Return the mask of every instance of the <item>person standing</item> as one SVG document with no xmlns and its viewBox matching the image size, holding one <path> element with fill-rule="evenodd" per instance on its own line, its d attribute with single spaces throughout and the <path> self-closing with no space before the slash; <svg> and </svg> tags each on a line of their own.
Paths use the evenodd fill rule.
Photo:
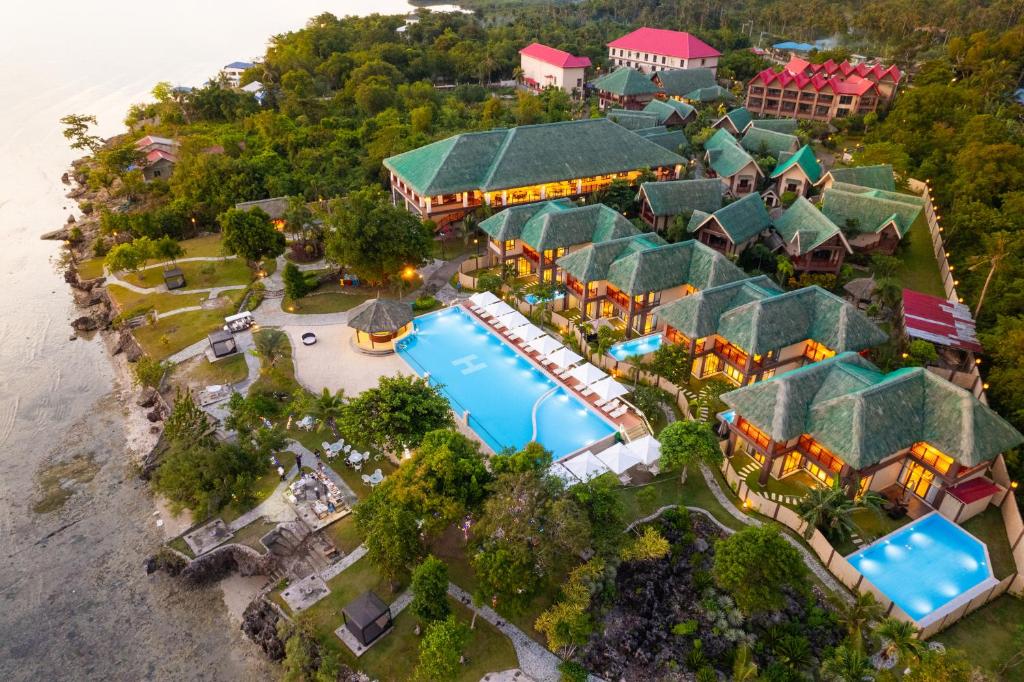
<svg viewBox="0 0 1024 682">
<path fill-rule="evenodd" d="M 295 460 L 296 466 L 298 469 L 301 474 L 302 464 L 302 455 L 300 454 L 296 454 Z"/>
<path fill-rule="evenodd" d="M 282 482 L 286 480 L 286 473 L 284 467 L 279 464 L 277 467 L 277 472 L 279 475 L 280 479 Z"/>
</svg>

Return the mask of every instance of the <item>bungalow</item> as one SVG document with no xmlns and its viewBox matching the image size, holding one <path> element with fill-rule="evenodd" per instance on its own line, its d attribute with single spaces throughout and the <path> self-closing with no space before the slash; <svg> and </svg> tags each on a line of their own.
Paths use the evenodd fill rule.
<svg viewBox="0 0 1024 682">
<path fill-rule="evenodd" d="M 704 143 L 705 153 L 705 161 L 708 167 L 708 175 L 719 179 L 730 194 L 734 196 L 741 196 L 755 191 L 759 180 L 764 174 L 752 156 L 745 151 L 731 134 L 724 130 L 720 130 Z"/>
<path fill-rule="evenodd" d="M 621 66 L 634 67 L 646 73 L 678 69 L 690 69 L 701 68 L 711 71 L 714 75 L 721 53 L 717 50 L 689 33 L 671 30 L 641 27 L 609 43 L 609 63 Z"/>
<path fill-rule="evenodd" d="M 841 230 L 809 201 L 801 195 L 774 223 L 773 227 L 781 242 L 780 246 L 789 258 L 796 272 L 838 274 L 846 254 L 853 252 Z"/>
<path fill-rule="evenodd" d="M 822 169 L 810 145 L 804 145 L 795 153 L 784 152 L 778 156 L 778 164 L 769 177 L 775 181 L 774 190 L 778 199 L 787 193 L 792 193 L 800 197 L 806 196 L 821 177 Z"/>
<path fill-rule="evenodd" d="M 887 191 L 888 192 L 895 192 L 895 178 L 892 166 L 887 164 L 852 167 L 834 167 L 822 176 L 816 184 L 823 190 L 828 190 L 836 183 L 842 183 Z"/>
<path fill-rule="evenodd" d="M 715 85 L 709 87 L 699 88 L 682 95 L 682 100 L 687 102 L 706 103 L 721 101 L 732 101 L 734 97 L 731 91 L 719 85 Z"/>
<path fill-rule="evenodd" d="M 794 118 L 773 118 L 771 119 L 753 119 L 748 127 L 754 127 L 792 135 L 797 132 L 799 125 L 799 121 Z"/>
<path fill-rule="evenodd" d="M 643 111 L 657 115 L 658 119 L 657 125 L 670 126 L 684 126 L 695 120 L 697 116 L 696 109 L 690 105 L 674 99 L 666 100 L 655 99 L 648 103 Z M 677 73 L 687 73 L 685 72 L 673 72 Z"/>
<path fill-rule="evenodd" d="M 590 84 L 598 94 L 599 106 L 602 110 L 611 107 L 618 107 L 624 109 L 637 110 L 641 109 L 659 93 L 659 88 L 651 80 L 649 76 L 629 67 L 620 67 L 614 71 L 599 77 Z"/>
<path fill-rule="evenodd" d="M 226 83 L 233 88 L 239 88 L 242 74 L 248 69 L 252 68 L 255 64 L 250 62 L 236 61 L 224 66 L 221 70 L 221 75 Z"/>
<path fill-rule="evenodd" d="M 469 210 L 484 205 L 497 208 L 558 198 L 587 195 L 608 187 L 615 179 L 634 183 L 647 171 L 653 172 L 658 180 L 675 179 L 686 161 L 683 157 L 606 119 L 600 118 L 534 125 L 461 134 L 385 159 L 383 163 L 389 172 L 393 202 L 422 217 L 443 225 L 462 218 Z"/>
<path fill-rule="evenodd" d="M 168 138 L 152 135 L 148 135 L 141 138 L 135 142 L 135 149 L 143 154 L 148 154 L 152 151 L 157 150 L 162 151 L 175 156 L 178 154 L 180 144 L 176 140 Z"/>
<path fill-rule="evenodd" d="M 176 155 L 159 149 L 153 149 L 146 154 L 142 167 L 142 172 L 145 183 L 158 179 L 167 179 L 172 173 L 177 161 Z"/>
<path fill-rule="evenodd" d="M 726 255 L 738 255 L 755 242 L 771 225 L 771 219 L 760 196 L 753 192 L 709 214 L 702 211 L 694 211 L 691 217 L 687 228 L 697 241 Z"/>
<path fill-rule="evenodd" d="M 661 125 L 660 121 L 661 117 L 657 114 L 652 112 L 622 109 L 608 109 L 606 115 L 608 119 L 629 130 L 636 130 L 654 127 Z"/>
<path fill-rule="evenodd" d="M 655 72 L 651 77 L 653 82 L 659 87 L 663 96 L 670 100 L 680 101 L 688 94 L 706 88 L 711 88 L 717 86 L 714 70 L 703 68 L 680 70 L 664 70 Z"/>
<path fill-rule="evenodd" d="M 835 182 L 823 195 L 822 212 L 844 232 L 851 247 L 859 252 L 892 254 L 924 207 L 924 200 L 916 196 Z"/>
<path fill-rule="evenodd" d="M 993 496 L 1006 492 L 985 476 L 1000 454 L 1023 443 L 1024 436 L 967 391 L 922 368 L 907 368 L 886 374 L 856 353 L 844 353 L 723 395 L 721 400 L 733 410 L 722 418 L 728 430 L 727 456 L 743 450 L 761 465 L 760 482 L 765 485 L 770 477 L 781 479 L 802 469 L 826 486 L 838 479 L 851 494 L 892 489 L 899 497 L 909 494 L 958 521 L 983 510 Z M 979 503 L 978 488 L 984 488 L 984 505 Z"/>
<path fill-rule="evenodd" d="M 754 119 L 751 113 L 743 106 L 732 109 L 712 124 L 713 128 L 726 130 L 734 135 L 741 135 L 752 127 L 793 135 L 798 127 L 798 121 L 794 119 Z"/>
<path fill-rule="evenodd" d="M 746 274 L 722 255 L 695 241 L 668 244 L 656 234 L 648 233 L 596 243 L 560 258 L 557 263 L 565 273 L 566 306 L 579 309 L 583 320 L 606 319 L 624 326 L 627 337 L 649 333 L 654 327 L 653 308 L 689 295 L 696 291 L 746 278 Z"/>
<path fill-rule="evenodd" d="M 642 184 L 639 193 L 641 204 L 640 214 L 642 219 L 655 230 L 659 232 L 665 232 L 676 217 L 681 216 L 688 221 L 694 210 L 710 214 L 722 207 L 723 185 L 714 178 L 697 179 L 660 182 L 647 182 Z"/>
<path fill-rule="evenodd" d="M 523 74 L 522 82 L 531 90 L 539 91 L 549 87 L 554 87 L 569 93 L 581 92 L 584 86 L 584 74 L 586 69 L 592 65 L 590 59 L 584 56 L 575 56 L 567 52 L 534 42 L 519 51 L 521 60 L 520 67 Z"/>
<path fill-rule="evenodd" d="M 654 127 L 638 129 L 634 131 L 636 134 L 658 144 L 666 149 L 680 154 L 689 148 L 689 143 L 683 131 L 679 129 L 670 129 L 664 126 L 654 126 Z"/>
<path fill-rule="evenodd" d="M 559 282 L 563 277 L 556 263 L 557 259 L 589 244 L 641 234 L 627 218 L 602 203 L 579 207 L 566 198 L 550 201 L 508 208 L 481 222 L 480 227 L 488 236 L 488 253 L 491 264 L 502 264 L 512 268 L 518 277 L 534 275 L 542 282 Z"/>
<path fill-rule="evenodd" d="M 751 126 L 747 128 L 746 132 L 740 140 L 740 145 L 751 154 L 762 156 L 770 156 L 776 159 L 780 158 L 782 154 L 796 152 L 800 146 L 800 140 L 796 136 L 771 130 Z"/>
<path fill-rule="evenodd" d="M 720 375 L 739 386 L 747 385 L 832 356 L 839 352 L 860 351 L 885 342 L 889 338 L 862 313 L 842 299 L 815 285 L 784 293 L 765 275 L 709 288 L 655 309 L 654 313 L 667 341 L 684 345 L 689 349 L 693 375 L 699 379 Z"/>
</svg>

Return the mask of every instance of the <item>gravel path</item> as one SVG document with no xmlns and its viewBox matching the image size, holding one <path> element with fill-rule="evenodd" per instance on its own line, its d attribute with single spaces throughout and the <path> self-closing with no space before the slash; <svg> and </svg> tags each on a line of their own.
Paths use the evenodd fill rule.
<svg viewBox="0 0 1024 682">
<path fill-rule="evenodd" d="M 338 562 L 321 571 L 320 576 L 325 582 L 335 577 L 344 571 L 357 561 L 364 557 L 368 551 L 365 544 L 361 544 L 345 556 Z"/>
</svg>

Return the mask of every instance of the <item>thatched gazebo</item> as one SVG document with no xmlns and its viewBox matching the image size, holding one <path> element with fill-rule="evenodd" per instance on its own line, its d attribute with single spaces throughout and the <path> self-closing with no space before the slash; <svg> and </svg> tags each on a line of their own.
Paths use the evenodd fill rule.
<svg viewBox="0 0 1024 682">
<path fill-rule="evenodd" d="M 408 334 L 412 329 L 413 312 L 410 304 L 398 301 L 376 298 L 353 310 L 347 325 L 355 330 L 355 344 L 359 350 L 369 353 L 385 354 L 394 352 L 395 342 Z"/>
</svg>

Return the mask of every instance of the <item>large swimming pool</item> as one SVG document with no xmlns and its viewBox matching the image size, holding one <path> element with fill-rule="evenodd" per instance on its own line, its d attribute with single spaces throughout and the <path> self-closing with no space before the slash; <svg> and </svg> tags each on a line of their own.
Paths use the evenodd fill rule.
<svg viewBox="0 0 1024 682">
<path fill-rule="evenodd" d="M 632 339 L 614 344 L 609 350 L 609 354 L 616 360 L 620 361 L 624 361 L 633 356 L 640 356 L 655 352 L 662 346 L 662 335 L 658 333 Z"/>
<path fill-rule="evenodd" d="M 413 333 L 398 344 L 397 352 L 420 375 L 429 373 L 431 383 L 439 384 L 458 416 L 470 412 L 469 424 L 480 437 L 497 452 L 509 446 L 518 450 L 534 439 L 551 451 L 556 459 L 576 451 L 615 432 L 614 427 L 555 382 L 461 308 L 454 307 L 416 318 Z"/>
<path fill-rule="evenodd" d="M 957 525 L 937 513 L 932 513 L 877 541 L 863 550 L 848 557 L 852 565 L 918 623 L 923 625 L 956 606 L 996 582 L 992 574 L 985 545 Z"/>
</svg>

